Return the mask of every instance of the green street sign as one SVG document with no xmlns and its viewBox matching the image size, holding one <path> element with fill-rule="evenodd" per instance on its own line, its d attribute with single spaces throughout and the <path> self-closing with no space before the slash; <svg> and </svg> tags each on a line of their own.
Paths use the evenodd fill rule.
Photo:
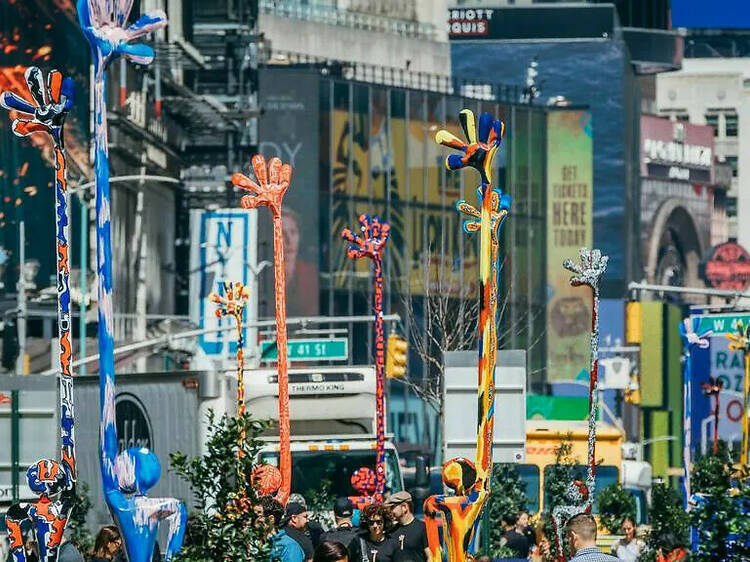
<svg viewBox="0 0 750 562">
<path fill-rule="evenodd" d="M 700 315 L 694 316 L 699 319 L 698 327 L 695 333 L 700 334 L 710 330 L 714 336 L 735 332 L 737 327 L 737 322 L 741 320 L 744 325 L 750 324 L 750 313 L 744 313 L 740 314 L 727 314 L 705 315 Z"/>
<path fill-rule="evenodd" d="M 295 339 L 287 341 L 287 350 L 289 361 L 313 361 L 348 360 L 348 338 L 321 338 L 319 339 Z M 277 361 L 278 357 L 276 345 L 276 339 L 272 340 L 262 340 L 260 343 L 261 361 L 266 362 Z"/>
</svg>

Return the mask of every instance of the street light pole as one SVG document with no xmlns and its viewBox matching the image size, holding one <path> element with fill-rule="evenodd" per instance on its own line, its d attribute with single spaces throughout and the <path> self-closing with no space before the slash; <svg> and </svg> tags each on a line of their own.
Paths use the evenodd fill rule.
<svg viewBox="0 0 750 562">
<path fill-rule="evenodd" d="M 81 278 L 80 285 L 81 295 L 79 325 L 79 357 L 86 358 L 86 312 L 87 306 L 86 302 L 87 288 L 88 248 L 88 206 L 82 191 L 78 196 L 80 203 L 80 211 L 81 215 L 80 224 L 81 231 L 80 256 L 80 266 Z M 85 376 L 86 372 L 86 364 L 81 362 L 78 375 Z"/>
</svg>

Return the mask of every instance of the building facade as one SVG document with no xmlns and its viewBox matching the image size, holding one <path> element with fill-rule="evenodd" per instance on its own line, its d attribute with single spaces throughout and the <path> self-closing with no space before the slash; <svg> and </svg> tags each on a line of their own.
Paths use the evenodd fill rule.
<svg viewBox="0 0 750 562">
<path fill-rule="evenodd" d="M 746 247 L 750 244 L 750 224 L 738 218 L 750 212 L 750 153 L 748 136 L 740 134 L 750 121 L 750 66 L 747 58 L 734 58 L 713 57 L 709 58 L 685 58 L 682 71 L 661 75 L 657 79 L 657 106 L 660 114 L 683 121 L 709 125 L 714 129 L 716 155 L 719 161 L 727 163 L 732 169 L 731 187 L 727 195 L 727 212 L 729 219 L 729 237 Z"/>
</svg>

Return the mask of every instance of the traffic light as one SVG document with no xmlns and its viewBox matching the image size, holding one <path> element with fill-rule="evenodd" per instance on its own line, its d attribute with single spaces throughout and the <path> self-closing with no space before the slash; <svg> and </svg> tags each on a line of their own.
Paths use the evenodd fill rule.
<svg viewBox="0 0 750 562">
<path fill-rule="evenodd" d="M 626 335 L 625 339 L 627 344 L 641 344 L 643 339 L 642 312 L 642 306 L 641 302 L 635 301 L 631 301 L 626 304 Z"/>
<path fill-rule="evenodd" d="M 407 354 L 408 344 L 404 338 L 392 332 L 388 338 L 387 347 L 385 371 L 387 378 L 403 378 L 406 373 Z"/>
</svg>

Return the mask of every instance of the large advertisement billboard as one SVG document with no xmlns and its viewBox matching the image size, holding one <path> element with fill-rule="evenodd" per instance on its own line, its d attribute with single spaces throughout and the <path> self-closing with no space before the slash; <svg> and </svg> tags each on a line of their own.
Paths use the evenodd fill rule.
<svg viewBox="0 0 750 562">
<path fill-rule="evenodd" d="M 549 112 L 547 120 L 547 279 L 548 286 L 547 324 L 547 382 L 587 379 L 588 375 L 591 304 L 588 290 L 571 287 L 569 283 L 570 273 L 561 266 L 566 258 L 577 259 L 578 250 L 583 246 L 591 247 L 593 240 L 592 208 L 593 204 L 593 148 L 590 112 L 583 110 Z"/>
<path fill-rule="evenodd" d="M 316 73 L 301 71 L 277 72 L 262 70 L 260 77 L 260 102 L 263 112 L 259 126 L 259 152 L 267 158 L 278 157 L 293 167 L 292 181 L 284 199 L 283 228 L 287 315 L 291 317 L 315 316 L 319 314 L 319 165 L 319 78 Z M 274 280 L 272 268 L 267 268 L 260 275 L 260 290 L 259 313 L 261 317 L 274 317 Z M 262 210 L 259 214 L 259 262 L 273 260 L 272 226 L 269 212 Z"/>
</svg>

